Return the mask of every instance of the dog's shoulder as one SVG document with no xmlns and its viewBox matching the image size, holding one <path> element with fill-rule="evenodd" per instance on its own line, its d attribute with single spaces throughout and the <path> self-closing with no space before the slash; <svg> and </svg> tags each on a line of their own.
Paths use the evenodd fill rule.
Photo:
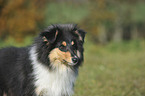
<svg viewBox="0 0 145 96">
<path fill-rule="evenodd" d="M 23 48 L 11 47 L 6 47 L 8 48 L 4 48 L 0 49 L 0 65 L 9 65 L 14 63 L 15 65 L 16 63 L 16 62 L 21 55 L 23 55 L 23 56 L 28 53 L 27 50 L 27 48 Z"/>
</svg>

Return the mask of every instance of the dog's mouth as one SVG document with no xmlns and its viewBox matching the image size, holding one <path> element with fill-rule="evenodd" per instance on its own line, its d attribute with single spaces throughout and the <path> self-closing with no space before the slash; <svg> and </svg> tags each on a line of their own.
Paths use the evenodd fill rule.
<svg viewBox="0 0 145 96">
<path fill-rule="evenodd" d="M 71 63 L 63 59 L 63 63 L 69 65 L 69 66 L 73 66 L 77 64 L 78 63 Z"/>
</svg>

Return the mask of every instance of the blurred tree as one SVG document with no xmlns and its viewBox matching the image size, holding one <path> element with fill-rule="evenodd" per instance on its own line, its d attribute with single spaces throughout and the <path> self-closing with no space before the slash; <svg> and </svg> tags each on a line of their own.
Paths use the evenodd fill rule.
<svg viewBox="0 0 145 96">
<path fill-rule="evenodd" d="M 132 27 L 131 25 L 132 33 L 132 39 L 135 39 L 139 37 L 145 37 L 145 31 L 144 33 L 145 27 L 145 2 L 143 1 L 141 2 L 137 2 L 133 8 L 132 6 L 132 14 L 131 19 Z"/>
<path fill-rule="evenodd" d="M 113 38 L 112 38 L 114 42 L 118 42 L 122 41 L 123 37 L 122 39 L 123 35 L 123 26 L 122 28 L 123 24 L 123 23 L 125 15 L 124 13 L 126 12 L 123 12 L 127 10 L 124 10 L 124 8 L 123 4 L 119 3 L 121 2 L 115 1 L 113 2 L 115 11 L 115 17 L 116 15 L 114 22 L 114 31 Z"/>
<path fill-rule="evenodd" d="M 112 22 L 114 19 L 114 13 L 110 10 L 112 10 L 110 6 L 109 7 L 109 2 L 106 0 L 91 0 L 94 1 L 90 3 L 91 8 L 90 9 L 90 13 L 86 19 L 85 19 L 83 23 L 82 21 L 82 25 L 83 25 L 87 27 L 87 30 L 89 30 L 92 38 L 95 42 L 100 42 L 104 44 L 107 42 L 107 30 L 106 30 L 109 25 L 110 27 L 110 24 L 112 24 L 107 22 Z"/>
<path fill-rule="evenodd" d="M 47 4 L 45 14 L 46 12 L 45 16 L 46 16 L 45 24 L 49 25 L 47 24 L 60 23 L 77 23 L 77 24 L 83 20 L 88 14 L 88 7 L 86 3 L 81 2 L 81 3 L 78 1 L 70 0 L 68 1 L 70 2 L 63 2 L 68 0 L 59 0 L 56 2 L 52 2 Z M 79 2 L 79 5 L 78 3 Z"/>
<path fill-rule="evenodd" d="M 17 39 L 17 41 L 21 41 L 24 36 L 29 35 L 27 34 L 32 35 L 36 33 L 38 29 L 45 25 L 56 23 L 79 23 L 79 24 L 87 29 L 89 34 L 92 38 L 90 38 L 96 42 L 99 42 L 104 44 L 112 40 L 116 42 L 118 42 L 124 40 L 136 39 L 141 37 L 145 38 L 145 31 L 144 33 L 145 27 L 145 11 L 144 13 L 145 7 L 145 1 L 143 0 L 90 0 L 92 1 L 86 0 L 42 0 L 44 1 L 36 0 L 31 1 L 29 0 L 14 0 L 16 1 L 8 0 L 0 0 L 0 38 L 4 40 L 7 36 L 11 36 Z"/>
<path fill-rule="evenodd" d="M 43 24 L 43 20 L 44 16 L 43 11 L 46 0 L 41 1 L 41 2 L 38 0 L 29 1 L 31 0 L 14 0 L 16 1 L 10 0 L 0 0 L 0 35 L 1 39 L 5 39 L 7 35 L 8 36 L 11 36 L 15 38 L 16 38 L 17 41 L 21 41 L 23 40 L 22 38 L 29 34 L 30 35 L 32 35 L 36 33 L 38 28 L 38 23 L 39 25 Z"/>
<path fill-rule="evenodd" d="M 90 2 L 90 13 L 86 19 L 82 23 L 82 25 L 86 26 L 89 31 L 90 29 L 90 35 L 95 42 L 99 42 L 104 44 L 105 43 L 109 41 L 107 40 L 112 40 L 115 42 L 119 42 L 123 40 L 129 40 L 134 38 L 135 39 L 142 37 L 145 37 L 145 31 L 144 33 L 145 27 L 145 11 L 144 13 L 145 7 L 145 1 L 143 0 L 90 0 L 93 2 Z"/>
</svg>

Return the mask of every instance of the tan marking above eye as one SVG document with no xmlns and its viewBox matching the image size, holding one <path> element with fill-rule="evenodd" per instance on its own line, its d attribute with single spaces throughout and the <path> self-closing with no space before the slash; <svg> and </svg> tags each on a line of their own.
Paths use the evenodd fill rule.
<svg viewBox="0 0 145 96">
<path fill-rule="evenodd" d="M 63 40 L 62 45 L 66 46 L 67 45 L 65 41 L 64 42 Z"/>
<path fill-rule="evenodd" d="M 48 41 L 45 36 L 43 38 L 44 42 L 48 42 Z"/>
<path fill-rule="evenodd" d="M 72 40 L 71 45 L 74 45 L 74 41 L 73 42 Z"/>
</svg>

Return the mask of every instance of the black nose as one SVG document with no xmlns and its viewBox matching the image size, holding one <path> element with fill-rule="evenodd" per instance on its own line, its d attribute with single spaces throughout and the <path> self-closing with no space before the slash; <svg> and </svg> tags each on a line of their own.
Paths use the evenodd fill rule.
<svg viewBox="0 0 145 96">
<path fill-rule="evenodd" d="M 78 62 L 78 58 L 74 57 L 75 58 L 72 58 L 73 63 L 77 63 Z"/>
</svg>

